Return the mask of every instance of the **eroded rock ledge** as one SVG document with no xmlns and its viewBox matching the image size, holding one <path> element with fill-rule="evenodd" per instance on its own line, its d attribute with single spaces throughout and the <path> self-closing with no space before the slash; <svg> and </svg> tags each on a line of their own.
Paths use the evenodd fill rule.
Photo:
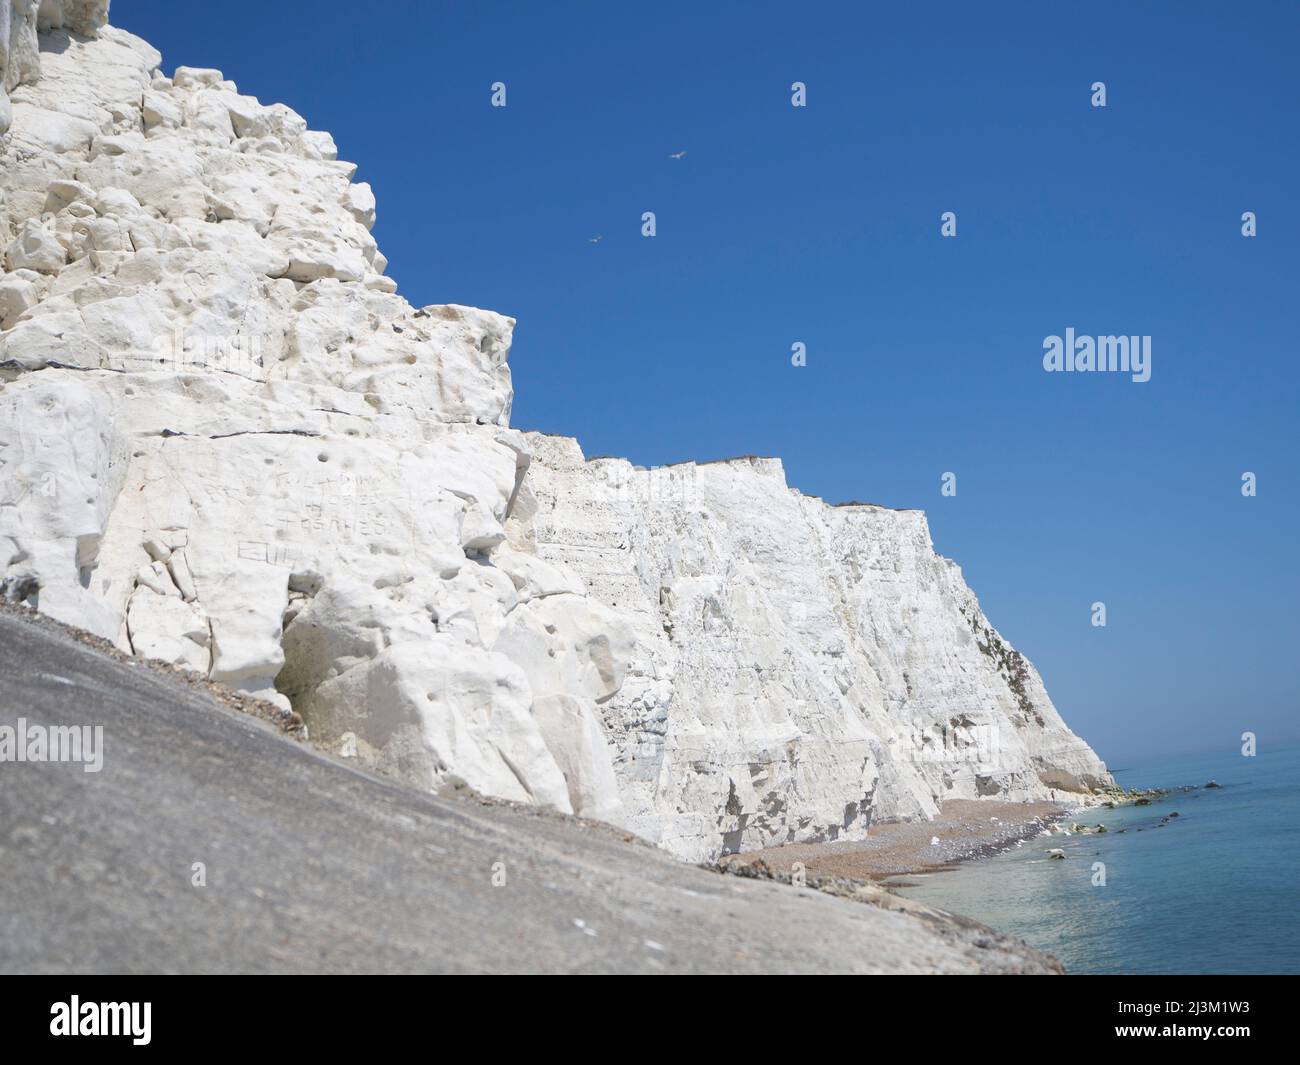
<svg viewBox="0 0 1300 1065">
<path fill-rule="evenodd" d="M 167 77 L 152 46 L 105 23 L 106 3 L 0 0 L 5 97 L 0 116 L 0 592 L 139 655 L 175 663 L 299 712 L 316 742 L 425 788 L 462 783 L 487 794 L 623 824 L 681 856 L 701 860 L 731 849 L 863 833 L 873 818 L 927 816 L 944 797 L 1039 798 L 1107 783 L 1105 768 L 1058 716 L 1032 667 L 990 626 L 954 564 L 933 554 L 923 514 L 868 506 L 830 507 L 787 488 L 779 460 L 755 459 L 642 472 L 618 460 L 585 460 L 576 442 L 510 429 L 512 319 L 464 306 L 413 307 L 398 295 L 372 234 L 376 201 L 330 140 L 287 107 L 244 96 L 220 71 L 180 67 Z"/>
</svg>

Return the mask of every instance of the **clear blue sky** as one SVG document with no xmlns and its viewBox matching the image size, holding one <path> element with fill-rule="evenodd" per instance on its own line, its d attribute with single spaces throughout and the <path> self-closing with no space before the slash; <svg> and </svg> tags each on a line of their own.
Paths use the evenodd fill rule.
<svg viewBox="0 0 1300 1065">
<path fill-rule="evenodd" d="M 1298 735 L 1297 285 L 1300 281 L 1299 8 L 1294 3 L 844 4 L 344 3 L 223 0 L 220 9 L 165 0 L 115 0 L 112 20 L 161 48 L 165 65 L 215 66 L 265 102 L 285 101 L 332 135 L 379 197 L 378 241 L 411 303 L 460 302 L 515 315 L 515 425 L 577 435 L 588 454 L 622 454 L 643 465 L 753 453 L 781 455 L 792 485 L 832 501 L 855 499 L 927 509 L 937 548 L 958 561 L 993 622 L 1038 665 L 1061 712 L 1116 767 L 1150 753 L 1234 745 L 1247 728 L 1265 744 Z M 1044 373 L 1042 340 L 1071 326 L 1082 334 L 1151 334 L 1153 380 Z M 941 212 L 957 212 L 958 237 L 940 238 Z M 508 107 L 489 107 L 491 83 L 507 83 Z M 794 80 L 808 84 L 808 107 L 789 106 Z M 1107 108 L 1090 107 L 1091 83 L 1106 82 Z M 1256 212 L 1260 235 L 1242 238 L 1240 215 Z M 958 496 L 940 497 L 942 472 L 958 474 Z M 1241 497 L 1240 475 L 1258 474 L 1259 496 Z M 1108 626 L 1091 627 L 1090 604 L 1105 601 Z M 658 236 L 639 235 L 645 210 L 657 212 Z M 792 342 L 807 344 L 807 367 L 790 366 Z"/>
</svg>

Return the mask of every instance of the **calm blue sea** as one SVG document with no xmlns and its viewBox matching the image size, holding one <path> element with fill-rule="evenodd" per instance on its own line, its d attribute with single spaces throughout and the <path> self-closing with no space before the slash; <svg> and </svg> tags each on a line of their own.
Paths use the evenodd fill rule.
<svg viewBox="0 0 1300 1065">
<path fill-rule="evenodd" d="M 1124 788 L 1199 786 L 1214 778 L 1223 788 L 1171 794 L 1148 807 L 1091 810 L 1074 818 L 1082 824 L 1106 823 L 1109 834 L 1033 839 L 1008 852 L 944 873 L 929 875 L 902 893 L 931 905 L 968 916 L 1019 937 L 1059 958 L 1070 972 L 1080 974 L 1300 973 L 1300 742 L 1280 747 L 1261 745 L 1255 758 L 1233 752 L 1172 757 L 1115 773 Z M 1106 885 L 1093 886 L 1093 863 L 1104 862 Z M 1047 859 L 1048 847 L 1064 848 L 1065 861 Z M 1176 810 L 1181 815 L 1158 828 L 1163 817 Z"/>
</svg>

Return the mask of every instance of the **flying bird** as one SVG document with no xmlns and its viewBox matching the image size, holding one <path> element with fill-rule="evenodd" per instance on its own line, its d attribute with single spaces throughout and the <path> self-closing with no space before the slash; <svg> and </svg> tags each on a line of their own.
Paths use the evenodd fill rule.
<svg viewBox="0 0 1300 1065">
<path fill-rule="evenodd" d="M 668 157 L 671 159 L 678 160 L 682 158 L 687 154 L 686 151 L 678 151 L 680 152 L 670 153 Z"/>
<path fill-rule="evenodd" d="M 588 239 L 588 243 L 596 244 L 603 240 L 603 234 L 599 234 L 596 237 Z"/>
</svg>

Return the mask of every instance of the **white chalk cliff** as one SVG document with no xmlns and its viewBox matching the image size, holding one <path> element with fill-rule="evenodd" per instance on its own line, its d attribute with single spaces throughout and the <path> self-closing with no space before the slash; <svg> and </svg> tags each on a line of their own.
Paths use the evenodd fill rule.
<svg viewBox="0 0 1300 1065">
<path fill-rule="evenodd" d="M 1104 765 L 1060 720 L 1033 668 L 992 629 L 953 563 L 934 554 L 923 514 L 864 505 L 832 507 L 787 488 L 779 461 L 757 458 L 644 471 L 617 460 L 585 460 L 575 441 L 510 429 L 510 318 L 462 306 L 412 307 L 397 294 L 372 235 L 375 199 L 325 135 L 282 104 L 262 105 L 217 71 L 180 67 L 168 78 L 152 46 L 108 25 L 105 0 L 0 0 L 0 512 L 0 592 L 136 653 L 189 668 L 298 710 L 315 742 L 427 788 L 462 782 L 484 793 L 620 823 L 688 859 L 793 840 L 862 836 L 873 819 L 929 816 L 946 797 L 1040 798 L 1109 784 Z"/>
</svg>

